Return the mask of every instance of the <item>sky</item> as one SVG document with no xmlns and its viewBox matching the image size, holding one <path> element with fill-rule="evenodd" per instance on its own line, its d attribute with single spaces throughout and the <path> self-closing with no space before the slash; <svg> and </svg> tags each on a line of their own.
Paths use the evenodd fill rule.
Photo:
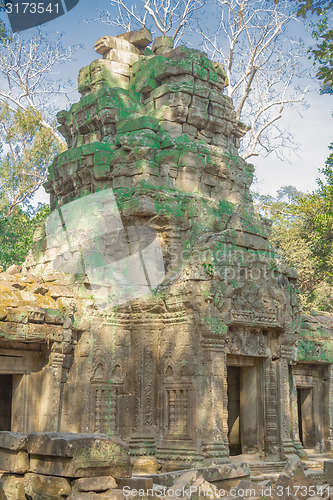
<svg viewBox="0 0 333 500">
<path fill-rule="evenodd" d="M 322 168 L 329 153 L 328 146 L 333 140 L 333 96 L 319 94 L 319 85 L 315 78 L 309 78 L 310 91 L 307 96 L 308 108 L 299 113 L 295 110 L 286 112 L 280 121 L 280 126 L 287 127 L 291 130 L 299 147 L 298 151 L 291 151 L 287 160 L 281 160 L 271 153 L 268 157 L 259 156 L 250 160 L 255 166 L 255 180 L 252 187 L 255 192 L 274 195 L 281 186 L 292 185 L 302 192 L 309 192 L 316 188 L 316 182 L 319 174 L 318 169 Z M 70 77 L 73 81 L 73 87 L 76 87 L 77 75 L 80 68 L 100 57 L 94 50 L 94 44 L 98 38 L 104 35 L 115 35 L 119 33 L 116 29 L 99 22 L 84 22 L 88 19 L 98 18 L 98 13 L 93 0 L 80 0 L 77 6 L 61 17 L 46 24 L 44 28 L 51 37 L 56 37 L 58 33 L 63 33 L 63 45 L 77 43 L 83 45 L 76 53 L 73 61 L 69 64 L 59 67 L 61 76 Z M 307 23 L 300 21 L 296 27 L 298 36 L 304 40 L 307 45 L 313 43 Z M 39 191 L 36 201 L 48 201 L 47 195 Z M 21 33 L 25 36 L 33 35 L 33 28 Z M 98 5 L 108 5 L 108 0 L 99 0 Z M 305 60 L 304 64 L 308 66 L 311 73 L 311 62 Z M 76 102 L 80 96 L 76 93 L 73 97 Z"/>
</svg>

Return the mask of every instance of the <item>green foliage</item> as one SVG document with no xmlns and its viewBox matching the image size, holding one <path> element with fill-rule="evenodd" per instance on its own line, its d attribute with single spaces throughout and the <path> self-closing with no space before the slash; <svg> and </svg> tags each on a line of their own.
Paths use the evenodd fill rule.
<svg viewBox="0 0 333 500">
<path fill-rule="evenodd" d="M 2 12 L 6 11 L 5 10 L 5 5 L 4 1 L 0 0 L 0 45 L 2 45 L 7 41 L 11 39 L 10 33 L 8 33 L 4 20 L 2 18 Z"/>
<path fill-rule="evenodd" d="M 305 17 L 308 12 L 319 15 L 333 9 L 333 0 L 296 0 L 297 11 L 297 15 L 300 16 Z M 279 0 L 273 0 L 275 4 L 279 4 Z M 295 3 L 295 0 L 289 0 L 291 1 Z"/>
<path fill-rule="evenodd" d="M 322 81 L 322 93 L 333 93 L 333 30 L 330 26 L 328 15 L 324 15 L 322 19 L 318 22 L 317 28 L 313 32 L 313 37 L 320 42 L 312 51 L 315 58 L 315 62 L 320 65 L 317 74 L 318 79 Z"/>
<path fill-rule="evenodd" d="M 295 267 L 299 274 L 299 281 L 304 310 L 314 309 L 333 312 L 333 292 L 332 288 L 333 266 L 333 152 L 327 161 L 325 168 L 321 171 L 326 180 L 318 182 L 318 189 L 309 195 L 301 193 L 291 186 L 285 187 L 279 190 L 276 197 L 266 196 L 257 197 L 257 208 L 262 214 L 271 218 L 272 224 L 271 242 L 277 249 L 285 263 L 291 267 Z M 333 143 L 330 148 L 333 150 Z"/>
<path fill-rule="evenodd" d="M 62 149 L 51 130 L 41 126 L 41 115 L 35 110 L 31 108 L 26 110 L 13 110 L 6 104 L 0 104 L 0 217 L 10 216 L 17 205 L 27 204 L 33 195 L 46 180 L 48 169 L 54 157 Z"/>
<path fill-rule="evenodd" d="M 33 244 L 33 237 L 35 230 L 41 226 L 50 212 L 48 205 L 39 205 L 37 209 L 30 207 L 25 212 L 16 205 L 11 216 L 0 219 L 0 265 L 5 269 L 14 264 L 20 265 L 24 260 Z"/>
<path fill-rule="evenodd" d="M 313 34 L 314 38 L 319 41 L 318 45 L 313 49 L 311 51 L 314 56 L 316 62 L 319 66 L 317 76 L 322 82 L 322 93 L 333 93 L 333 30 L 330 26 L 329 21 L 330 20 L 329 16 L 333 10 L 333 0 L 297 0 L 296 4 L 297 8 L 297 15 L 304 18 L 309 13 L 322 17 L 319 21 L 316 29 Z M 278 3 L 280 0 L 274 0 L 274 3 Z"/>
</svg>

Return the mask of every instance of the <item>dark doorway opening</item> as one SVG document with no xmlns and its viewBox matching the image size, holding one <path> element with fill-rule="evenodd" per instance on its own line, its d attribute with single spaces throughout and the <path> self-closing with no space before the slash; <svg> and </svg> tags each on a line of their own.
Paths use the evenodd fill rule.
<svg viewBox="0 0 333 500">
<path fill-rule="evenodd" d="M 313 388 L 297 388 L 297 397 L 298 415 L 299 437 L 302 444 L 305 448 L 311 448 L 315 446 L 315 431 L 313 411 Z"/>
<path fill-rule="evenodd" d="M 7 375 L 1 374 L 0 377 L 0 431 L 10 431 L 11 429 L 12 398 L 13 386 L 13 375 Z"/>
<path fill-rule="evenodd" d="M 236 366 L 227 366 L 227 380 L 228 388 L 227 392 L 228 398 L 228 436 L 230 455 L 233 456 L 238 455 L 242 453 L 240 426 L 240 411 L 241 381 L 241 368 Z"/>
</svg>

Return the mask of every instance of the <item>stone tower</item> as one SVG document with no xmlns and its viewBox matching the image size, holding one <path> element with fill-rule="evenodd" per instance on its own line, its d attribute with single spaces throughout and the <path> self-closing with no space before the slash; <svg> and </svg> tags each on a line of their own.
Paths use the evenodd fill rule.
<svg viewBox="0 0 333 500">
<path fill-rule="evenodd" d="M 155 38 L 150 51 L 151 34 L 145 29 L 115 37 L 107 36 L 98 40 L 95 49 L 102 57 L 79 72 L 80 101 L 57 116 L 69 149 L 55 158 L 46 187 L 51 196 L 52 214 L 46 226 L 46 231 L 25 263 L 24 272 L 54 276 L 73 291 L 69 300 L 62 303 L 64 310 L 71 308 L 72 330 L 61 385 L 59 429 L 69 432 L 103 432 L 128 441 L 133 458 L 152 454 L 170 468 L 196 463 L 208 464 L 227 461 L 229 454 L 253 453 L 262 458 L 279 460 L 301 449 L 300 440 L 291 433 L 290 388 L 291 366 L 295 361 L 299 310 L 295 274 L 278 261 L 268 241 L 269 223 L 255 213 L 250 192 L 253 170 L 238 154 L 241 138 L 248 128 L 237 120 L 231 99 L 222 93 L 227 80 L 223 67 L 209 60 L 205 53 L 182 46 L 173 49 L 171 38 Z"/>
</svg>

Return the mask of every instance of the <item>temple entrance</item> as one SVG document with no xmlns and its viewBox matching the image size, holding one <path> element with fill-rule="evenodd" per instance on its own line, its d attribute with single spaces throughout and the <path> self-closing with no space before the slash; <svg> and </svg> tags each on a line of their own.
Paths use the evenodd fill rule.
<svg viewBox="0 0 333 500">
<path fill-rule="evenodd" d="M 315 431 L 313 409 L 313 388 L 297 388 L 297 396 L 298 416 L 299 434 L 300 440 L 302 444 L 305 448 L 311 448 L 315 447 L 316 440 L 315 437 Z"/>
<path fill-rule="evenodd" d="M 242 453 L 240 430 L 240 383 L 241 367 L 230 366 L 227 368 L 228 398 L 228 437 L 230 454 L 231 456 L 238 455 Z"/>
<path fill-rule="evenodd" d="M 258 395 L 258 366 L 253 361 L 247 360 L 238 360 L 238 366 L 233 365 L 227 366 L 228 402 L 228 436 L 230 455 L 233 456 L 246 453 L 256 453 L 259 449 L 259 431 L 258 429 L 260 414 Z"/>
<path fill-rule="evenodd" d="M 13 379 L 13 375 L 1 374 L 0 377 L 0 431 L 11 431 L 12 406 Z"/>
</svg>

